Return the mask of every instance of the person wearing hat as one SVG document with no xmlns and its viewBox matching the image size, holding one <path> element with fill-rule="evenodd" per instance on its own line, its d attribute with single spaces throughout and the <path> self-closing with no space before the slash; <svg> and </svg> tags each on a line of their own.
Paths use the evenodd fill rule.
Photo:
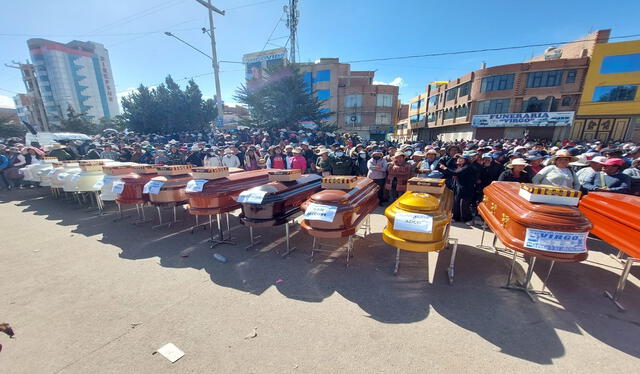
<svg viewBox="0 0 640 374">
<path fill-rule="evenodd" d="M 388 193 L 391 202 L 395 201 L 399 196 L 402 193 L 406 190 L 408 178 L 409 180 L 412 175 L 412 166 L 407 162 L 405 153 L 397 150 L 392 160 L 387 167 L 387 176 L 385 185 L 385 189 Z"/>
<path fill-rule="evenodd" d="M 111 144 L 106 144 L 103 151 L 100 155 L 100 158 L 103 159 L 117 160 L 118 156 L 117 152 L 113 150 L 113 148 Z"/>
<path fill-rule="evenodd" d="M 525 159 L 528 163 L 530 165 L 525 169 L 530 176 L 531 177 L 535 176 L 538 172 L 544 168 L 544 165 L 542 165 L 542 161 L 544 160 L 544 156 L 538 151 L 533 150 L 525 153 Z"/>
<path fill-rule="evenodd" d="M 298 147 L 297 147 L 292 150 L 293 156 L 288 158 L 288 162 L 291 169 L 297 169 L 301 171 L 301 173 L 305 173 L 307 169 L 307 164 L 306 159 L 302 154 L 302 149 Z"/>
<path fill-rule="evenodd" d="M 559 149 L 549 160 L 549 165 L 544 168 L 531 179 L 534 184 L 545 184 L 568 188 L 577 190 L 580 189 L 580 183 L 576 174 L 570 167 L 569 163 L 577 160 L 577 158 L 564 149 Z"/>
<path fill-rule="evenodd" d="M 56 157 L 59 161 L 72 160 L 74 159 L 72 155 L 68 152 L 66 151 L 65 147 L 58 143 L 54 143 L 51 147 L 51 149 L 48 154 L 48 156 L 52 157 Z"/>
<path fill-rule="evenodd" d="M 583 185 L 585 180 L 592 174 L 600 172 L 602 169 L 602 162 L 606 161 L 606 158 L 603 156 L 596 156 L 591 159 L 585 161 L 588 167 L 584 167 L 577 171 L 576 174 L 580 182 L 581 186 Z"/>
<path fill-rule="evenodd" d="M 352 160 L 349 156 L 345 154 L 343 146 L 338 146 L 335 151 L 329 162 L 332 175 L 352 175 L 353 167 L 354 165 Z"/>
<path fill-rule="evenodd" d="M 184 165 L 185 161 L 183 154 L 180 152 L 177 143 L 178 142 L 171 144 L 169 148 L 169 152 L 166 154 L 167 160 L 167 165 Z"/>
<path fill-rule="evenodd" d="M 206 155 L 203 161 L 203 165 L 207 167 L 216 167 L 223 166 L 222 161 L 222 157 L 219 153 L 219 151 L 218 147 L 210 147 L 212 148 L 206 150 Z"/>
<path fill-rule="evenodd" d="M 283 154 L 281 146 L 275 146 L 270 153 L 266 161 L 266 168 L 283 169 L 287 169 L 288 167 L 286 158 L 285 154 Z"/>
<path fill-rule="evenodd" d="M 511 160 L 505 167 L 507 168 L 499 175 L 498 181 L 516 182 L 523 183 L 531 183 L 531 177 L 525 169 L 529 164 L 522 158 L 518 158 Z"/>
<path fill-rule="evenodd" d="M 206 154 L 203 149 L 200 148 L 198 144 L 194 144 L 191 148 L 191 152 L 189 155 L 185 160 L 186 164 L 199 167 L 203 166 L 204 159 L 206 155 Z"/>
<path fill-rule="evenodd" d="M 366 176 L 368 172 L 367 165 L 367 153 L 364 149 L 363 144 L 359 144 L 351 150 L 351 156 L 353 164 L 353 175 L 362 176 Z"/>
<path fill-rule="evenodd" d="M 444 164 L 440 163 L 439 168 L 448 179 L 452 180 L 452 190 L 454 191 L 453 218 L 455 222 L 463 222 L 471 227 L 473 218 L 471 207 L 474 201 L 475 197 L 476 174 L 474 170 L 471 166 L 471 156 L 467 154 L 456 158 L 456 168 L 449 168 Z"/>
<path fill-rule="evenodd" d="M 583 188 L 588 191 L 599 191 L 619 193 L 630 193 L 632 181 L 630 176 L 621 172 L 622 168 L 625 164 L 624 160 L 620 158 L 610 158 L 602 162 L 603 167 L 601 172 L 591 174 L 585 181 L 583 185 Z"/>
<path fill-rule="evenodd" d="M 327 176 L 331 175 L 331 168 L 330 161 L 331 157 L 329 156 L 330 150 L 325 148 L 321 148 L 318 153 L 318 158 L 317 156 L 315 168 L 317 173 L 323 176 Z"/>
<path fill-rule="evenodd" d="M 310 173 L 314 173 L 315 171 L 315 165 L 317 157 L 315 153 L 310 149 L 308 141 L 303 141 L 300 146 L 300 147 L 302 151 L 302 156 L 305 157 L 307 164 L 307 172 Z"/>
<path fill-rule="evenodd" d="M 417 177 L 442 178 L 445 176 L 439 171 L 438 166 L 439 162 L 438 153 L 434 149 L 430 149 L 426 151 L 424 159 L 419 162 L 416 166 Z"/>
<path fill-rule="evenodd" d="M 623 171 L 623 173 L 630 176 L 632 181 L 631 190 L 632 194 L 640 196 L 640 156 L 632 161 L 631 166 Z"/>
<path fill-rule="evenodd" d="M 225 166 L 229 167 L 240 168 L 241 166 L 240 162 L 237 156 L 236 156 L 231 148 L 226 148 L 224 151 L 224 155 L 222 158 L 222 165 Z"/>
<path fill-rule="evenodd" d="M 372 180 L 380 187 L 378 191 L 378 196 L 379 204 L 383 206 L 384 200 L 384 196 L 386 177 L 386 171 L 388 166 L 386 161 L 383 157 L 383 153 L 381 149 L 375 149 L 372 153 L 371 158 L 367 162 L 367 168 L 368 170 L 367 177 Z"/>
</svg>

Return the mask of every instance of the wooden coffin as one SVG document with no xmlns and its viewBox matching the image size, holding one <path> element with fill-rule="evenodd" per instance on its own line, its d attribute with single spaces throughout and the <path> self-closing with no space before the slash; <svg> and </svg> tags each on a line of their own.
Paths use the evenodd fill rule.
<svg viewBox="0 0 640 374">
<path fill-rule="evenodd" d="M 149 194 L 149 200 L 152 204 L 159 205 L 180 205 L 188 203 L 188 198 L 185 189 L 187 184 L 192 178 L 190 174 L 183 174 L 181 175 L 159 175 L 150 179 L 149 182 L 154 181 L 162 183 L 162 186 L 157 194 L 150 192 Z"/>
<path fill-rule="evenodd" d="M 407 191 L 411 191 L 432 194 L 442 194 L 445 189 L 445 180 L 446 179 L 413 177 L 407 181 Z"/>
<path fill-rule="evenodd" d="M 374 211 L 378 204 L 378 200 L 377 195 L 379 188 L 371 179 L 364 177 L 357 177 L 356 183 L 354 188 L 349 190 L 323 190 L 311 196 L 308 200 L 303 203 L 301 207 L 305 213 L 312 203 L 324 206 L 335 207 L 335 214 L 330 222 L 317 219 L 304 219 L 301 223 L 302 229 L 307 233 L 315 237 L 332 238 L 346 237 L 354 234 L 362 222 L 370 213 Z"/>
<path fill-rule="evenodd" d="M 143 204 L 150 201 L 149 193 L 144 193 L 144 186 L 152 179 L 158 176 L 155 172 L 155 168 L 154 165 L 144 165 L 152 167 L 143 169 L 138 167 L 134 168 L 138 173 L 136 173 L 123 177 L 120 181 L 124 183 L 122 192 L 117 195 L 116 200 L 116 204 Z M 138 172 L 143 171 L 143 174 Z"/>
<path fill-rule="evenodd" d="M 592 233 L 611 245 L 630 256 L 636 258 L 640 258 L 640 197 L 631 195 L 613 193 L 609 192 L 589 192 L 585 197 L 580 200 L 579 208 L 584 214 L 593 224 Z"/>
<path fill-rule="evenodd" d="M 478 209 L 485 222 L 507 248 L 529 255 L 549 260 L 564 262 L 575 262 L 587 259 L 586 236 L 593 226 L 577 207 L 528 202 L 519 195 L 520 184 L 516 182 L 494 182 L 483 190 L 484 200 L 479 204 Z M 526 238 L 528 231 L 531 237 L 538 233 L 539 243 L 548 243 L 553 240 L 558 244 L 555 250 L 533 249 L 534 240 Z M 575 249 L 572 253 L 568 253 L 569 249 L 574 247 L 569 244 L 581 241 L 581 249 Z M 534 230 L 544 230 L 539 232 Z"/>
<path fill-rule="evenodd" d="M 385 216 L 389 220 L 383 232 L 383 240 L 391 246 L 409 251 L 419 252 L 440 251 L 447 245 L 449 226 L 452 216 L 453 192 L 446 187 L 441 194 L 433 194 L 409 191 L 406 192 L 385 210 Z M 396 223 L 396 216 L 401 219 Z"/>
<path fill-rule="evenodd" d="M 257 170 L 233 173 L 226 177 L 218 179 L 210 180 L 203 184 L 202 191 L 194 192 L 186 192 L 189 204 L 189 213 L 195 215 L 210 215 L 229 212 L 240 208 L 240 204 L 236 200 L 239 194 L 243 191 L 268 183 L 268 172 L 272 169 L 261 169 Z"/>
<path fill-rule="evenodd" d="M 300 178 L 302 174 L 301 170 L 297 169 L 289 169 L 285 170 L 274 170 L 269 173 L 269 180 L 276 182 L 290 182 Z"/>
<path fill-rule="evenodd" d="M 300 205 L 312 195 L 321 190 L 321 182 L 322 178 L 318 175 L 312 174 L 310 175 L 302 175 L 297 179 L 293 181 L 277 182 L 271 182 L 261 186 L 255 187 L 242 193 L 250 197 L 257 196 L 258 200 L 262 195 L 262 201 L 258 204 L 250 202 L 241 202 L 242 212 L 240 216 L 241 221 L 244 225 L 256 227 L 281 225 L 294 218 L 301 213 Z"/>
</svg>

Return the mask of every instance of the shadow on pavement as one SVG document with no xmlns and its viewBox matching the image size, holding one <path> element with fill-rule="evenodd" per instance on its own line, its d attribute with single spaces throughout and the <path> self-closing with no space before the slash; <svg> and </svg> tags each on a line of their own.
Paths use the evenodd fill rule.
<svg viewBox="0 0 640 374">
<path fill-rule="evenodd" d="M 238 245 L 209 248 L 207 229 L 189 233 L 195 219 L 187 214 L 181 215 L 183 221 L 175 227 L 155 231 L 150 228 L 156 222 L 133 226 L 130 220 L 112 222 L 118 213 L 102 216 L 77 208 L 77 204 L 42 197 L 44 189 L 0 193 L 0 203 L 12 203 L 63 226 L 76 226 L 73 232 L 87 236 L 102 235 L 101 242 L 120 247 L 120 258 L 132 260 L 158 257 L 161 266 L 172 268 L 192 268 L 205 270 L 215 284 L 258 295 L 273 286 L 285 297 L 306 302 L 319 302 L 336 293 L 360 306 L 366 317 L 388 324 L 410 323 L 427 319 L 431 308 L 448 320 L 480 336 L 500 348 L 503 353 L 540 364 L 551 364 L 553 359 L 563 356 L 566 352 L 555 329 L 581 334 L 583 330 L 605 343 L 636 357 L 640 357 L 640 350 L 635 342 L 640 330 L 638 288 L 628 283 L 623 300 L 630 311 L 620 314 L 613 304 L 602 296 L 602 290 L 615 288 L 621 268 L 603 269 L 588 262 L 577 264 L 557 264 L 548 285 L 557 300 L 550 303 L 533 303 L 522 293 L 504 289 L 511 258 L 461 244 L 458 249 L 455 286 L 450 286 L 445 275 L 452 251 L 446 250 L 430 256 L 433 276 L 431 284 L 426 282 L 425 254 L 402 252 L 399 275 L 393 276 L 395 250 L 383 242 L 379 232 L 355 241 L 354 256 L 346 268 L 344 253 L 316 254 L 316 262 L 309 262 L 309 256 L 312 239 L 300 231 L 292 237 L 292 244 L 299 249 L 284 259 L 277 251 L 284 252 L 284 228 L 256 229 L 256 235 L 262 235 L 262 243 L 247 251 L 243 249 L 249 242 L 248 229 L 239 225 L 237 217 L 232 217 L 232 233 Z M 212 256 L 216 251 L 228 259 L 228 263 L 220 263 Z M 544 277 L 548 264 L 536 267 L 538 277 Z M 147 207 L 147 215 L 157 221 L 156 213 Z M 523 278 L 523 269 L 519 264 L 516 270 L 518 276 Z M 333 242 L 343 244 L 345 240 Z"/>
</svg>

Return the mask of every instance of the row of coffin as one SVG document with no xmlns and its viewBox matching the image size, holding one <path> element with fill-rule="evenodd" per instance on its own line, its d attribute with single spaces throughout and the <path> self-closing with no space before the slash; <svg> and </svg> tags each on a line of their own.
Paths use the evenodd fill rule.
<svg viewBox="0 0 640 374">
<path fill-rule="evenodd" d="M 114 200 L 119 204 L 188 205 L 189 213 L 195 215 L 212 215 L 230 212 L 242 208 L 241 223 L 253 227 L 274 226 L 284 224 L 304 212 L 301 228 L 314 237 L 337 238 L 353 235 L 364 220 L 376 208 L 378 186 L 366 178 L 333 180 L 341 189 L 322 189 L 322 177 L 315 175 L 300 175 L 289 180 L 273 181 L 269 175 L 281 172 L 265 169 L 252 171 L 230 170 L 222 174 L 210 168 L 193 169 L 189 166 L 166 166 L 123 164 L 110 161 L 70 162 L 57 163 L 51 160 L 46 160 L 23 170 L 26 179 L 69 192 L 100 192 L 102 200 Z M 592 193 L 581 199 L 579 207 L 550 204 L 540 204 L 527 201 L 518 192 L 524 187 L 516 183 L 497 182 L 484 189 L 485 197 L 478 209 L 484 220 L 505 246 L 512 250 L 539 258 L 561 262 L 577 262 L 587 259 L 586 239 L 589 231 L 630 256 L 629 265 L 640 256 L 640 197 L 607 193 Z M 447 246 L 451 217 L 452 193 L 443 187 L 440 193 L 425 193 L 409 191 L 386 209 L 385 214 L 389 221 L 383 233 L 383 240 L 399 249 L 418 252 L 439 251 Z M 529 188 L 529 192 L 544 193 L 544 188 Z"/>
</svg>

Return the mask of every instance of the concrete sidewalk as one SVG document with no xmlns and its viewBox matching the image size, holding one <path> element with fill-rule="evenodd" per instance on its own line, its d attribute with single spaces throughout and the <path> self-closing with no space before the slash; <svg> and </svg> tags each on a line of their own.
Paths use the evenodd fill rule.
<svg viewBox="0 0 640 374">
<path fill-rule="evenodd" d="M 112 223 L 112 216 L 98 216 L 70 203 L 50 199 L 45 189 L 0 192 L 1 241 L 0 250 L 0 322 L 9 322 L 17 333 L 14 340 L 0 333 L 0 373 L 226 373 L 351 372 L 355 373 L 498 372 L 637 372 L 640 354 L 640 270 L 634 267 L 622 301 L 629 310 L 622 314 L 602 293 L 615 288 L 622 266 L 608 256 L 616 251 L 600 241 L 590 240 L 590 259 L 580 264 L 556 264 L 548 285 L 554 296 L 533 304 L 524 293 L 504 289 L 511 257 L 479 249 L 481 229 L 454 226 L 450 236 L 460 238 L 454 287 L 448 284 L 445 272 L 452 251 L 430 254 L 430 283 L 426 282 L 425 255 L 402 252 L 399 275 L 392 275 L 395 250 L 382 242 L 380 233 L 386 221 L 381 209 L 373 215 L 373 234 L 355 242 L 355 255 L 347 269 L 342 254 L 320 254 L 312 264 L 309 260 L 311 237 L 299 232 L 292 240 L 298 251 L 283 259 L 276 251 L 283 250 L 284 227 L 256 231 L 264 236 L 257 250 L 244 251 L 249 241 L 247 228 L 239 226 L 232 230 L 238 245 L 209 249 L 206 230 L 190 234 L 193 217 L 170 229 L 151 231 L 151 224 L 135 226 L 128 221 Z M 173 364 L 153 351 L 170 342 L 186 352 L 185 356 Z M 541 260 L 536 267 L 534 286 L 539 287 L 549 265 Z M 220 263 L 213 258 L 214 251 L 226 256 L 228 263 Z M 516 275 L 522 278 L 524 263 L 520 258 Z"/>
</svg>

